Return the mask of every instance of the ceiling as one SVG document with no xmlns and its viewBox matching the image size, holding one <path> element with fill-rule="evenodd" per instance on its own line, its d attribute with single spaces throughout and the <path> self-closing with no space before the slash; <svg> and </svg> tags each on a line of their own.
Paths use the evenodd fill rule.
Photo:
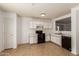
<svg viewBox="0 0 79 59">
<path fill-rule="evenodd" d="M 66 14 L 70 13 L 71 8 L 75 7 L 75 6 L 79 5 L 78 3 L 0 3 L 0 8 L 5 11 L 14 12 L 15 12 L 20 16 L 34 17 L 44 18 L 48 18 L 51 19 L 49 18 L 55 19 L 53 18 L 59 17 Z M 46 13 L 46 16 L 42 17 L 40 14 L 43 12 Z"/>
</svg>

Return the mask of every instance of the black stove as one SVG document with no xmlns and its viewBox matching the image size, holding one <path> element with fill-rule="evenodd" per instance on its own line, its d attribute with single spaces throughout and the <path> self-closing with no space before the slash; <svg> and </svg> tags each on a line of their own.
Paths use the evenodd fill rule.
<svg viewBox="0 0 79 59">
<path fill-rule="evenodd" d="M 40 31 L 36 31 L 37 36 L 37 40 L 38 44 L 41 43 L 45 43 L 45 33 L 42 32 L 44 31 L 38 30 Z"/>
</svg>

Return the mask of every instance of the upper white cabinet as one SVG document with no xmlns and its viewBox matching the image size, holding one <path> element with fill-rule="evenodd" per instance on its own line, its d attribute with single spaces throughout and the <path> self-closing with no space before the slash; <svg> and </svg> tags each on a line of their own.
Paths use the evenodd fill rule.
<svg viewBox="0 0 79 59">
<path fill-rule="evenodd" d="M 30 24 L 30 28 L 36 28 L 36 23 L 31 21 Z"/>
<path fill-rule="evenodd" d="M 45 29 L 49 29 L 52 28 L 51 25 L 51 23 L 45 23 L 44 26 Z"/>
<path fill-rule="evenodd" d="M 30 21 L 30 28 L 36 28 L 38 26 L 43 26 L 44 29 L 51 28 L 51 23 L 47 22 L 40 22 L 34 21 Z"/>
</svg>

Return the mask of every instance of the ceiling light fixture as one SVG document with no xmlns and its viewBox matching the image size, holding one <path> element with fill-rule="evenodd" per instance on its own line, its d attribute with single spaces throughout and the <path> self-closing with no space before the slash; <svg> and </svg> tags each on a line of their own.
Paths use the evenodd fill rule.
<svg viewBox="0 0 79 59">
<path fill-rule="evenodd" d="M 46 14 L 45 13 L 41 13 L 41 16 L 45 16 Z"/>
</svg>

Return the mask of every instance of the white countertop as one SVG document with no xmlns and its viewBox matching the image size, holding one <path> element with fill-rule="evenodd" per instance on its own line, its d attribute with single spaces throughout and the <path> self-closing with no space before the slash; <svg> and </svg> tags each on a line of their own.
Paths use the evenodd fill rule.
<svg viewBox="0 0 79 59">
<path fill-rule="evenodd" d="M 57 31 L 53 33 L 50 35 L 56 36 L 54 35 L 59 36 L 66 36 L 71 37 L 71 31 L 63 31 L 57 32 Z"/>
</svg>

